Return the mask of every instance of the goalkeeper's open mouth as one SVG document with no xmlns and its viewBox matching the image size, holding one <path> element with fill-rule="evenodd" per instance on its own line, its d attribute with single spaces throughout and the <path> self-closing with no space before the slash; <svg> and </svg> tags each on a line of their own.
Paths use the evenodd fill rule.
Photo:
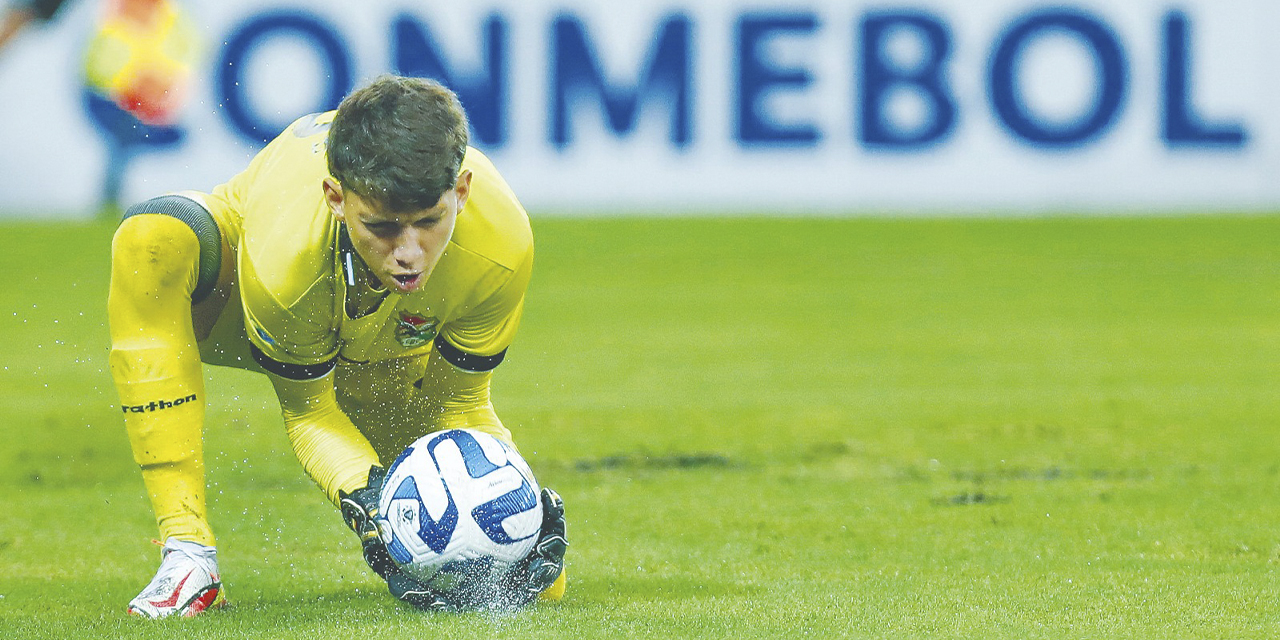
<svg viewBox="0 0 1280 640">
<path fill-rule="evenodd" d="M 408 274 L 391 274 L 396 289 L 403 293 L 408 293 L 417 289 L 422 282 L 422 273 L 410 273 Z"/>
</svg>

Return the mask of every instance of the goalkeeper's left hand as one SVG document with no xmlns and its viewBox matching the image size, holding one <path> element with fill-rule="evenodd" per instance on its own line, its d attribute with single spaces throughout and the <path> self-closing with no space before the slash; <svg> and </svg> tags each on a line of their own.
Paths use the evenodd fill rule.
<svg viewBox="0 0 1280 640">
<path fill-rule="evenodd" d="M 508 586 L 515 605 L 522 605 L 531 602 L 553 585 L 564 569 L 564 558 L 568 547 L 563 501 L 556 491 L 543 487 L 541 494 L 543 509 L 543 520 L 538 540 L 530 554 L 513 572 L 508 579 Z"/>
</svg>

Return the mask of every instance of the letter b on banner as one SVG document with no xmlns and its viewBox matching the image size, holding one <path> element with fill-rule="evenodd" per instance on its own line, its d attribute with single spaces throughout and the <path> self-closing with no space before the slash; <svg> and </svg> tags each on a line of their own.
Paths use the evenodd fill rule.
<svg viewBox="0 0 1280 640">
<path fill-rule="evenodd" d="M 939 141 L 951 132 L 956 121 L 956 106 L 945 80 L 945 63 L 950 54 L 951 39 L 944 23 L 936 17 L 919 12 L 869 14 L 861 23 L 861 69 L 859 137 L 866 145 L 886 148 L 909 148 L 925 146 Z M 895 88 L 911 89 L 929 108 L 923 124 L 911 131 L 890 122 L 886 111 L 887 101 Z M 917 38 L 921 45 L 922 56 L 908 64 L 888 60 L 889 40 L 895 36 Z"/>
</svg>

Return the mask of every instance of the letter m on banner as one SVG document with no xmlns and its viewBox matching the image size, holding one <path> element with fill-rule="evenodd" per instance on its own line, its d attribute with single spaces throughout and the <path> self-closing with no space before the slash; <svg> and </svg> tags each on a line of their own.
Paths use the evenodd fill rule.
<svg viewBox="0 0 1280 640">
<path fill-rule="evenodd" d="M 572 15 L 562 15 L 553 22 L 552 33 L 551 142 L 561 149 L 571 141 L 571 111 L 580 98 L 590 95 L 597 97 L 605 112 L 607 126 L 618 137 L 635 129 L 640 103 L 649 98 L 671 106 L 670 139 L 675 146 L 683 147 L 691 141 L 692 82 L 691 59 L 691 28 L 689 18 L 675 13 L 661 22 L 637 84 L 629 87 L 612 85 L 606 80 L 582 22 Z"/>
</svg>

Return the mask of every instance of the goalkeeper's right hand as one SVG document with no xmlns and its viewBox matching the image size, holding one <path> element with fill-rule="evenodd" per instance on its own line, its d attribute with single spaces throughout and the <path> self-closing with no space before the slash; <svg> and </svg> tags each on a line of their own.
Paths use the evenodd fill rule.
<svg viewBox="0 0 1280 640">
<path fill-rule="evenodd" d="M 383 479 L 386 472 L 383 467 L 374 465 L 370 468 L 366 486 L 349 493 L 340 490 L 338 495 L 342 515 L 347 524 L 360 538 L 364 560 L 383 579 L 389 580 L 389 575 L 401 572 L 384 544 L 377 524 L 379 496 Z"/>
</svg>

